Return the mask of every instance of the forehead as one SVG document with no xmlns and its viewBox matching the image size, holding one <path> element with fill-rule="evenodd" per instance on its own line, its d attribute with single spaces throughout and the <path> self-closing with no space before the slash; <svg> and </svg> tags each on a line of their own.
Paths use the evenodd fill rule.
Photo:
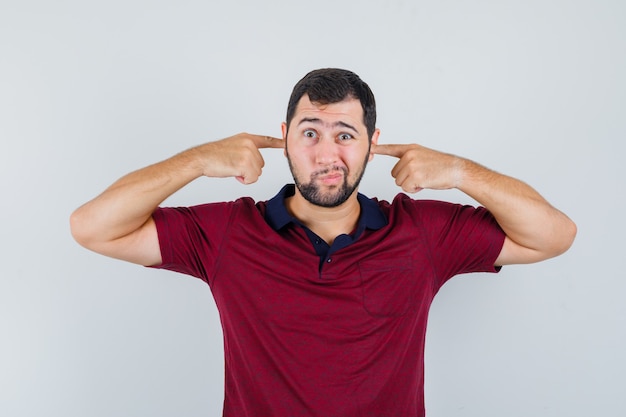
<svg viewBox="0 0 626 417">
<path fill-rule="evenodd" d="M 362 107 L 360 101 L 354 98 L 347 98 L 339 102 L 327 104 L 322 104 L 311 102 L 308 95 L 304 95 L 300 100 L 296 108 L 292 122 L 299 123 L 302 119 L 311 118 L 316 118 L 325 121 L 343 121 L 347 123 L 356 124 L 364 126 L 363 116 L 364 116 Z"/>
</svg>

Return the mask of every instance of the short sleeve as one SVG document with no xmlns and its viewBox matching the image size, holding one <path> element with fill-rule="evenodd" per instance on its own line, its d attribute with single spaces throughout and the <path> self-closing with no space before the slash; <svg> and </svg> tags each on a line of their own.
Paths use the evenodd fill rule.
<svg viewBox="0 0 626 417">
<path fill-rule="evenodd" d="M 171 270 L 196 277 L 210 283 L 219 254 L 220 248 L 228 229 L 228 225 L 234 209 L 234 203 L 211 203 L 192 207 L 158 208 L 152 215 L 156 225 L 162 260 L 160 265 L 153 266 L 154 268 Z"/>
<path fill-rule="evenodd" d="M 455 275 L 473 272 L 497 272 L 501 269 L 495 267 L 495 262 L 501 251 L 505 239 L 505 235 L 492 214 L 483 207 L 476 207 L 439 201 L 427 201 L 411 200 L 405 204 L 411 204 L 412 216 L 422 230 L 423 237 L 428 240 L 426 247 L 430 248 L 430 256 L 441 286 L 447 279 Z"/>
</svg>

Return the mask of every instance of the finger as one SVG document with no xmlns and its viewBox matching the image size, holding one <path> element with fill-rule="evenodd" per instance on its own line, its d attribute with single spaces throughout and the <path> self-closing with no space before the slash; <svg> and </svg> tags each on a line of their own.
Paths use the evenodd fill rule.
<svg viewBox="0 0 626 417">
<path fill-rule="evenodd" d="M 402 171 L 396 179 L 396 184 L 404 191 L 408 193 L 416 193 L 424 189 L 419 184 L 416 179 L 410 176 L 405 175 Z"/>
<path fill-rule="evenodd" d="M 411 193 L 415 193 L 421 191 L 423 188 L 421 183 L 422 177 L 415 166 L 405 159 L 400 159 L 400 161 L 396 164 L 392 170 L 392 176 L 394 177 L 396 184 L 406 192 Z"/>
<path fill-rule="evenodd" d="M 246 171 L 248 172 L 242 172 L 242 174 L 234 177 L 239 181 L 239 182 L 245 185 L 251 184 L 257 182 L 262 172 L 261 168 L 259 168 L 251 167 L 251 168 Z"/>
<path fill-rule="evenodd" d="M 393 169 L 392 171 L 392 175 L 394 178 L 397 185 L 403 188 L 404 188 L 410 177 L 410 171 L 402 166 L 401 167 L 399 162 Z"/>
<path fill-rule="evenodd" d="M 250 135 L 255 144 L 258 148 L 284 148 L 284 140 L 282 139 L 269 136 L 255 135 Z"/>
<path fill-rule="evenodd" d="M 254 183 L 258 180 L 258 177 L 253 177 L 237 176 L 236 179 L 238 181 L 242 184 L 247 185 Z"/>
<path fill-rule="evenodd" d="M 406 158 L 401 158 L 394 166 L 391 171 L 391 175 L 398 181 L 402 182 L 410 173 L 410 169 L 408 168 L 409 162 Z"/>
<path fill-rule="evenodd" d="M 381 145 L 375 145 L 372 150 L 374 154 L 384 155 L 391 156 L 399 158 L 409 149 L 410 145 L 394 144 L 385 144 Z"/>
</svg>

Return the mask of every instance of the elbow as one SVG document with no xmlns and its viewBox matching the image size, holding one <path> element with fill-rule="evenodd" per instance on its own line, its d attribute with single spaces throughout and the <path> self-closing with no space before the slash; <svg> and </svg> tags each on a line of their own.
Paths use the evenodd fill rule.
<svg viewBox="0 0 626 417">
<path fill-rule="evenodd" d="M 71 235 L 77 243 L 84 247 L 89 248 L 90 237 L 89 230 L 89 222 L 83 212 L 82 208 L 78 208 L 71 214 L 69 219 Z"/>
<path fill-rule="evenodd" d="M 578 229 L 576 224 L 571 219 L 567 219 L 569 220 L 568 231 L 568 242 L 567 246 L 565 250 L 569 249 L 572 245 L 574 241 L 577 234 Z"/>
<path fill-rule="evenodd" d="M 574 241 L 577 234 L 577 226 L 571 219 L 567 218 L 560 227 L 556 231 L 556 235 L 560 238 L 556 240 L 554 247 L 554 252 L 552 256 L 558 256 L 566 252 L 572 245 Z"/>
</svg>

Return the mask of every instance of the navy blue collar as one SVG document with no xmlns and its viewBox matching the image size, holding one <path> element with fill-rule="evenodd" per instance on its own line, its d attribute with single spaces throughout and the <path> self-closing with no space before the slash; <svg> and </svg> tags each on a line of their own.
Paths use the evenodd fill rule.
<svg viewBox="0 0 626 417">
<path fill-rule="evenodd" d="M 295 194 L 295 184 L 287 184 L 281 189 L 277 195 L 268 201 L 266 205 L 265 220 L 271 227 L 277 231 L 291 223 L 302 225 L 299 221 L 288 213 L 285 204 L 285 199 Z M 358 223 L 355 235 L 359 235 L 366 229 L 377 230 L 385 226 L 388 222 L 386 217 L 379 207 L 376 201 L 369 198 L 362 194 L 358 193 L 357 198 L 361 208 L 361 212 Z"/>
</svg>

